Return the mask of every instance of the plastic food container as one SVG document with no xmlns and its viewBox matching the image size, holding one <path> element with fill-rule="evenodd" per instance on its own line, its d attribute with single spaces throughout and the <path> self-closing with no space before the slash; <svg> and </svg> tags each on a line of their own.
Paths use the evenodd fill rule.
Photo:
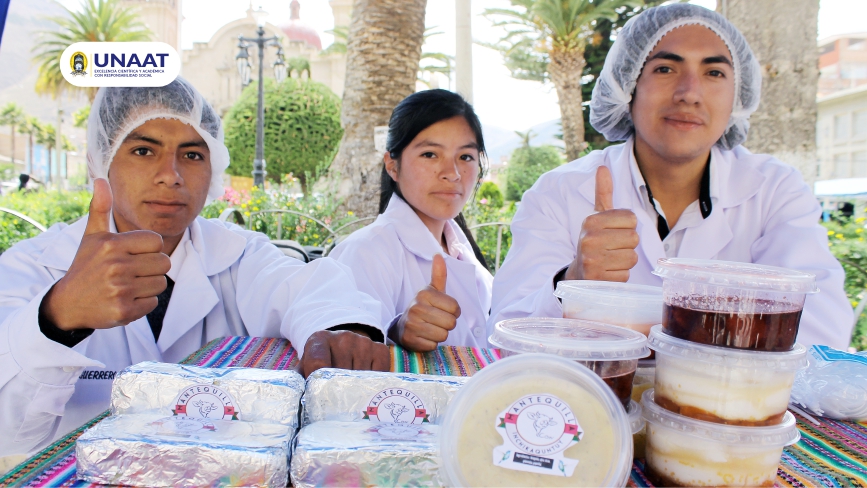
<svg viewBox="0 0 867 488">
<path fill-rule="evenodd" d="M 700 343 L 735 348 L 768 351 L 788 351 L 794 346 L 806 295 L 818 292 L 814 274 L 777 267 L 745 263 L 677 258 L 664 258 L 659 260 L 653 273 L 663 278 L 663 323 L 666 334 Z"/>
<path fill-rule="evenodd" d="M 639 402 L 631 400 L 627 409 L 627 413 L 633 438 L 633 458 L 644 458 L 645 431 L 645 420 L 643 417 L 643 410 Z"/>
<path fill-rule="evenodd" d="M 773 486 L 784 446 L 795 444 L 800 438 L 795 418 L 791 413 L 787 413 L 779 425 L 763 427 L 747 427 L 716 424 L 688 418 L 662 408 L 654 402 L 654 390 L 648 390 L 643 396 L 644 416 L 647 420 L 646 466 L 645 473 L 655 486 Z"/>
<path fill-rule="evenodd" d="M 662 322 L 662 291 L 661 287 L 614 282 L 583 280 L 560 281 L 554 294 L 562 300 L 563 317 L 588 320 L 608 324 L 621 326 L 647 334 L 652 326 Z"/>
<path fill-rule="evenodd" d="M 778 424 L 784 419 L 796 373 L 807 365 L 806 348 L 797 343 L 791 351 L 775 352 L 747 351 L 699 344 L 672 337 L 663 332 L 662 326 L 656 326 L 650 331 L 649 344 L 656 352 L 657 363 L 654 382 L 657 404 L 676 413 L 701 420 L 732 425 L 761 426 Z"/>
<path fill-rule="evenodd" d="M 440 450 L 442 458 L 442 476 L 446 486 L 500 486 L 511 487 L 534 486 L 625 486 L 632 466 L 632 430 L 627 414 L 611 391 L 597 375 L 576 362 L 546 354 L 524 354 L 506 358 L 480 370 L 458 393 L 450 405 L 440 435 Z"/>
<path fill-rule="evenodd" d="M 493 345 L 503 350 L 503 356 L 524 353 L 546 353 L 577 361 L 597 373 L 614 392 L 625 409 L 628 405 L 632 392 L 633 379 L 639 358 L 648 356 L 650 352 L 646 344 L 647 340 L 643 334 L 621 327 L 574 319 L 544 318 L 507 319 L 496 324 L 489 341 Z"/>
</svg>

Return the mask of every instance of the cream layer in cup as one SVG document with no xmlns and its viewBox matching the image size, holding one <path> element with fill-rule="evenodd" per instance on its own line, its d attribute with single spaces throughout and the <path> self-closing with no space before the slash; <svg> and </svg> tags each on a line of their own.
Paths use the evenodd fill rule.
<svg viewBox="0 0 867 488">
<path fill-rule="evenodd" d="M 656 351 L 656 367 L 654 383 L 656 403 L 667 409 L 685 416 L 717 423 L 754 426 L 778 424 L 785 415 L 796 372 L 806 366 L 806 349 L 797 343 L 791 351 L 781 352 L 747 351 L 715 346 L 708 346 L 676 338 L 664 333 L 661 326 L 655 326 L 651 331 L 648 343 L 650 348 Z"/>
<path fill-rule="evenodd" d="M 648 390 L 642 397 L 643 415 L 647 421 L 646 460 L 646 473 L 651 482 L 658 486 L 774 486 L 777 470 L 784 447 L 796 443 L 800 437 L 794 416 L 787 411 L 780 424 L 766 427 L 747 427 L 717 424 L 693 419 L 676 414 L 660 407 L 654 400 L 654 390 Z"/>
</svg>

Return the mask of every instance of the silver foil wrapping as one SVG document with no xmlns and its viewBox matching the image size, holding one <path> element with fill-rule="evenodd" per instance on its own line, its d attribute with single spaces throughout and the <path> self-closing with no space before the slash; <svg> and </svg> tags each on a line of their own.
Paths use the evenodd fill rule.
<svg viewBox="0 0 867 488">
<path fill-rule="evenodd" d="M 206 368 L 157 362 L 143 362 L 126 368 L 114 380 L 111 395 L 111 411 L 112 415 L 127 414 L 158 414 L 163 416 L 180 415 L 203 418 L 279 424 L 287 426 L 294 432 L 298 423 L 300 399 L 304 389 L 304 379 L 296 371 L 277 371 L 249 368 Z"/>
<path fill-rule="evenodd" d="M 302 426 L 325 420 L 342 421 L 363 421 L 408 423 L 439 423 L 444 417 L 448 404 L 469 378 L 366 371 L 353 371 L 326 368 L 317 370 L 308 377 L 303 401 Z"/>
<path fill-rule="evenodd" d="M 321 421 L 303 427 L 297 436 L 291 464 L 291 479 L 296 488 L 328 486 L 443 486 L 439 473 L 439 426 L 426 423 L 421 425 L 384 423 Z"/>
<path fill-rule="evenodd" d="M 77 475 L 79 479 L 93 483 L 160 487 L 167 486 L 285 486 L 287 482 L 290 428 L 282 425 L 220 420 L 212 420 L 142 414 L 113 416 L 106 418 L 80 436 L 76 443 Z"/>
</svg>

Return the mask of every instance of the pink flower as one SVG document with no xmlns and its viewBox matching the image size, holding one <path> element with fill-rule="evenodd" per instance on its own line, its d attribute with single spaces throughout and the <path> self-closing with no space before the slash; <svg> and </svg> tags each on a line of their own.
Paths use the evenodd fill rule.
<svg viewBox="0 0 867 488">
<path fill-rule="evenodd" d="M 488 200 L 486 198 L 482 198 L 480 201 L 481 205 L 482 203 L 483 205 L 488 203 Z"/>
</svg>

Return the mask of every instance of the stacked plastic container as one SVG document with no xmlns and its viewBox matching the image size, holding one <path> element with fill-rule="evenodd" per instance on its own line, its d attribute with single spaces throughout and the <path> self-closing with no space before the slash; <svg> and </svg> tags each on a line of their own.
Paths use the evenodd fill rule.
<svg viewBox="0 0 867 488">
<path fill-rule="evenodd" d="M 660 259 L 654 273 L 663 279 L 663 321 L 650 330 L 648 345 L 656 354 L 654 389 L 644 392 L 642 399 L 647 426 L 646 463 L 648 477 L 656 484 L 667 486 L 773 486 L 783 447 L 797 442 L 800 437 L 793 415 L 786 411 L 796 371 L 806 366 L 806 349 L 795 342 L 806 295 L 817 291 L 814 275 L 787 269 L 753 264 L 673 258 Z"/>
</svg>

